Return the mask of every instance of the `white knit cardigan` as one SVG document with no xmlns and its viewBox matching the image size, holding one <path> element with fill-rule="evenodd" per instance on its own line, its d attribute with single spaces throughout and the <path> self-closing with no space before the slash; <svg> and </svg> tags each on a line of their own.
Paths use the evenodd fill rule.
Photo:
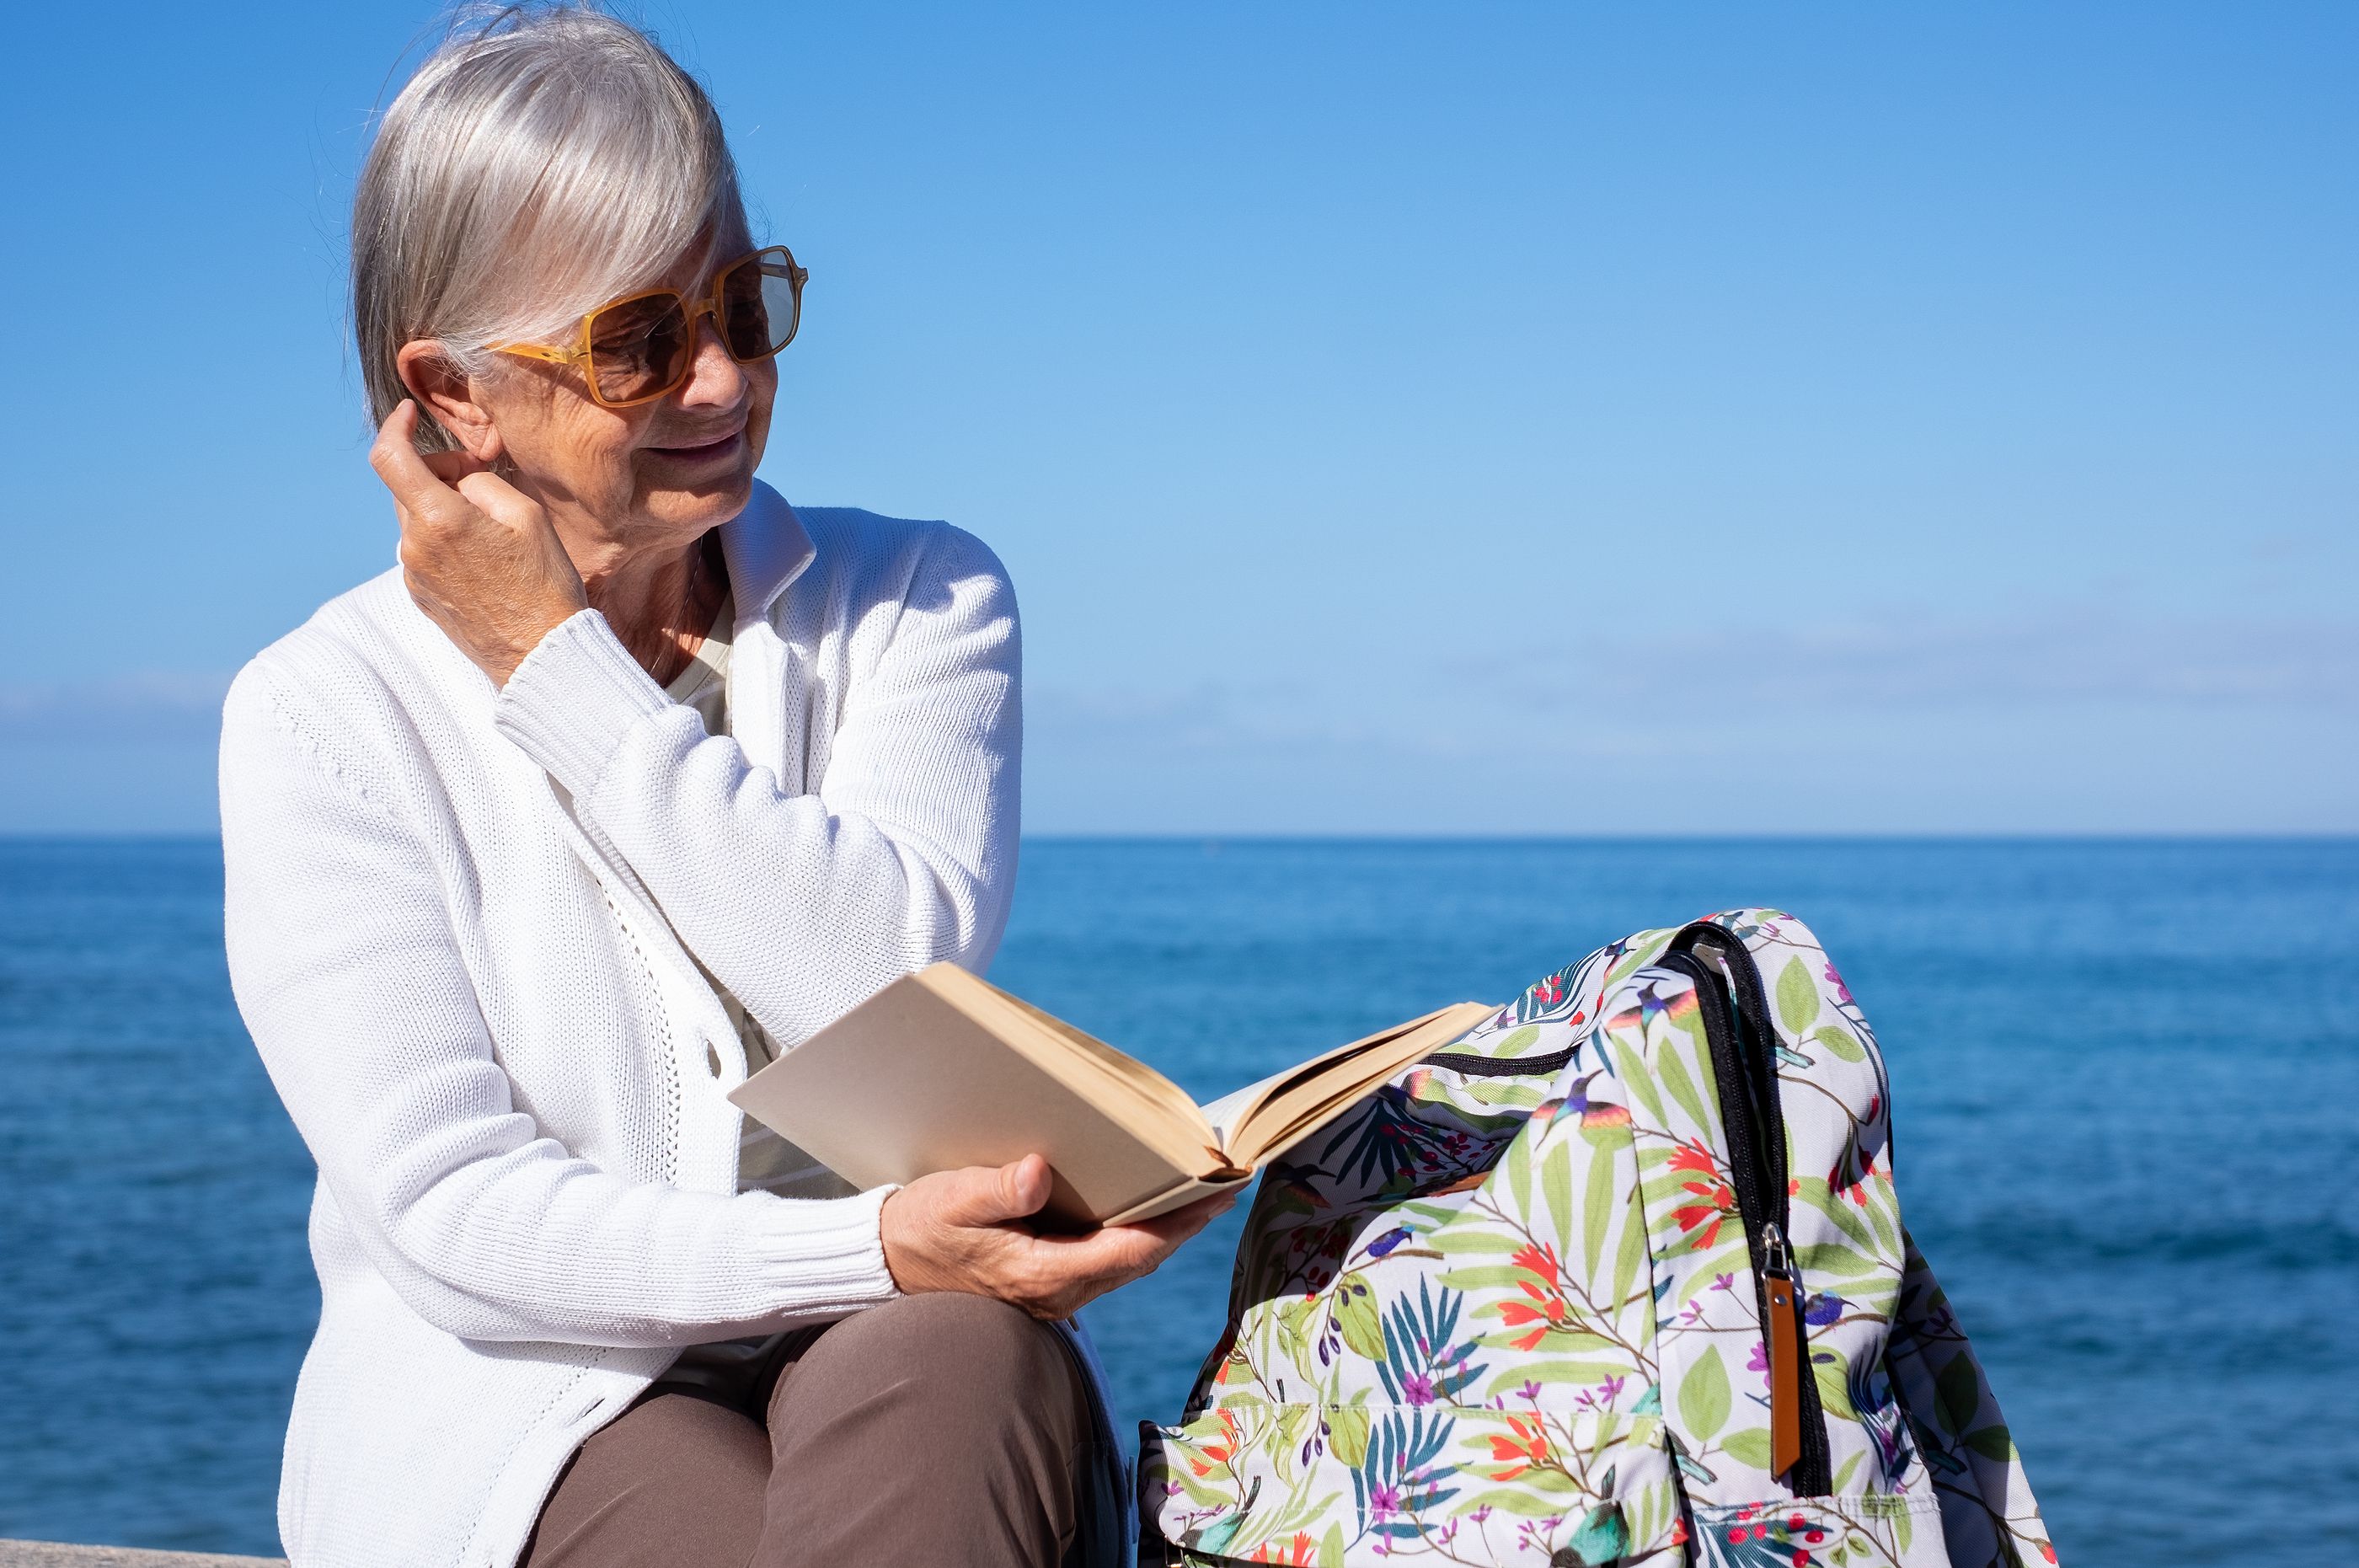
<svg viewBox="0 0 2359 1568">
<path fill-rule="evenodd" d="M 281 1484 L 280 1532 L 297 1565 L 503 1568 L 516 1560 L 551 1483 L 581 1441 L 620 1412 L 684 1345 L 842 1315 L 894 1295 L 878 1234 L 884 1191 L 826 1202 L 735 1192 L 740 1114 L 723 1097 L 746 1071 L 740 1039 L 682 942 L 783 1042 L 795 1042 L 889 980 L 940 958 L 984 969 L 1005 925 L 1018 842 L 1019 642 L 1010 584 L 990 551 L 959 529 L 845 510 L 795 510 L 760 485 L 745 514 L 721 529 L 737 609 L 729 695 L 734 737 L 711 737 L 642 670 L 594 610 L 562 623 L 498 689 L 413 604 L 397 571 L 344 593 L 245 667 L 226 700 L 221 768 L 229 964 L 242 1015 L 321 1172 L 310 1226 L 323 1308 L 297 1388 Z"/>
</svg>

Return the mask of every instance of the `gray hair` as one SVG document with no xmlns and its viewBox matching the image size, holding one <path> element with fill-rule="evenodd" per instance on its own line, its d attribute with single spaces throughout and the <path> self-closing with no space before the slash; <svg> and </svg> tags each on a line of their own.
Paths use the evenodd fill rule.
<svg viewBox="0 0 2359 1568">
<path fill-rule="evenodd" d="M 456 22 L 385 113 L 354 194 L 351 258 L 353 328 L 373 422 L 381 422 L 408 394 L 397 369 L 397 350 L 411 340 L 436 339 L 462 373 L 482 374 L 495 342 L 563 339 L 587 310 L 658 279 L 692 246 L 751 245 L 735 168 L 706 92 L 647 34 L 607 14 L 571 5 L 511 6 Z M 449 444 L 431 419 L 420 422 L 421 445 Z"/>
</svg>

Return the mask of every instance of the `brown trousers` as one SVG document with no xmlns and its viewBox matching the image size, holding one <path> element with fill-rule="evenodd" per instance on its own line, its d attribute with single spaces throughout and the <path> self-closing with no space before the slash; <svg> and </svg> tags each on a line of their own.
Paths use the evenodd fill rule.
<svg viewBox="0 0 2359 1568">
<path fill-rule="evenodd" d="M 1087 1386 L 1071 1353 L 1052 1330 L 998 1301 L 953 1292 L 906 1297 L 785 1341 L 739 1396 L 712 1389 L 682 1390 L 662 1384 L 583 1444 L 552 1490 L 522 1561 L 526 1568 L 858 1568 L 864 1564 L 972 1564 L 981 1568 L 1053 1568 L 1100 1557 L 1082 1541 L 1103 1530 L 1082 1516 L 1103 1510 L 1093 1492 L 1098 1442 Z"/>
</svg>

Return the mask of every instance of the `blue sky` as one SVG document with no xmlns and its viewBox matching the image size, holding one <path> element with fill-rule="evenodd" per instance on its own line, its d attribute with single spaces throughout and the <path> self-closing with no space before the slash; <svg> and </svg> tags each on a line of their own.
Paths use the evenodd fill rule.
<svg viewBox="0 0 2359 1568">
<path fill-rule="evenodd" d="M 638 12 L 715 91 L 766 235 L 792 244 L 814 274 L 764 474 L 793 499 L 956 520 L 995 544 L 1016 576 L 1028 658 L 1027 827 L 1041 832 L 2354 832 L 2359 805 L 2359 10 L 2343 5 L 812 6 L 669 1 Z M 244 658 L 393 558 L 390 514 L 370 474 L 342 301 L 343 215 L 370 119 L 435 14 L 420 5 L 126 6 L 22 15 L 0 127 L 12 149 L 1 267 L 23 363 L 0 383 L 7 617 L 0 618 L 0 830 L 209 828 L 214 705 Z"/>
</svg>

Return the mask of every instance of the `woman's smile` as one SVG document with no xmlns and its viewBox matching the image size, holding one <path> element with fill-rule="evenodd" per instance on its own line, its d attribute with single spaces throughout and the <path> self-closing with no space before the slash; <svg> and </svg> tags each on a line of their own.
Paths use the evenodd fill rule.
<svg viewBox="0 0 2359 1568">
<path fill-rule="evenodd" d="M 745 450 L 745 432 L 742 425 L 720 437 L 692 442 L 687 441 L 650 446 L 643 450 L 667 463 L 685 467 L 702 469 L 735 463 Z"/>
</svg>

